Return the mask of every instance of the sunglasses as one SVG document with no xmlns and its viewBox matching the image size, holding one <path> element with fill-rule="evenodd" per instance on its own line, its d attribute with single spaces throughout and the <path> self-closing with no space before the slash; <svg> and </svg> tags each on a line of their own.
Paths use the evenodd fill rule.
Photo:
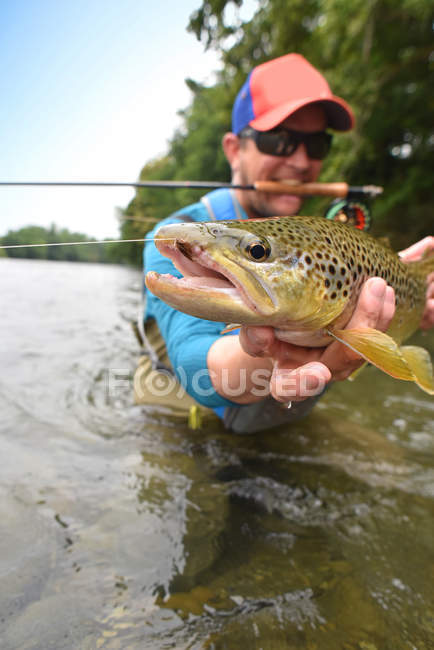
<svg viewBox="0 0 434 650">
<path fill-rule="evenodd" d="M 308 158 L 321 160 L 325 158 L 329 152 L 332 142 L 333 136 L 325 131 L 311 132 L 304 132 L 281 128 L 277 128 L 269 131 L 257 131 L 251 127 L 247 127 L 240 132 L 239 137 L 244 138 L 251 138 L 255 143 L 258 150 L 262 153 L 275 156 L 291 156 L 302 142 L 305 146 Z"/>
</svg>

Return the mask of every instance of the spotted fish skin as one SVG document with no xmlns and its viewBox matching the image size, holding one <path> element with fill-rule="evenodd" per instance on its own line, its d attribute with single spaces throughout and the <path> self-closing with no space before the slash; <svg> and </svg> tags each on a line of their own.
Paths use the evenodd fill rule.
<svg viewBox="0 0 434 650">
<path fill-rule="evenodd" d="M 347 225 L 315 217 L 297 216 L 222 222 L 169 224 L 160 228 L 155 237 L 155 244 L 162 254 L 170 257 L 185 277 L 180 279 L 151 272 L 146 275 L 146 286 L 156 295 L 176 309 L 200 318 L 247 325 L 266 325 L 274 327 L 278 338 L 298 345 L 325 346 L 335 339 L 357 351 L 364 358 L 394 377 L 414 381 L 425 391 L 434 393 L 431 361 L 427 352 L 421 348 L 400 347 L 401 342 L 417 330 L 424 310 L 427 274 L 434 271 L 434 257 L 406 264 L 385 244 L 366 233 Z M 369 277 L 382 277 L 395 290 L 396 312 L 387 334 L 372 330 L 350 330 L 345 328 L 353 313 L 363 284 Z"/>
<path fill-rule="evenodd" d="M 292 217 L 261 220 L 250 220 L 245 222 L 245 229 L 271 242 L 276 240 L 288 250 L 297 261 L 297 270 L 305 281 L 305 300 L 309 300 L 309 292 L 323 288 L 323 315 L 327 314 L 326 303 L 344 306 L 335 319 L 327 322 L 320 317 L 321 325 L 342 327 L 346 325 L 353 312 L 363 284 L 371 277 L 382 277 L 395 290 L 396 313 L 388 332 L 400 343 L 417 330 L 425 306 L 426 278 L 429 272 L 434 271 L 434 258 L 420 263 L 406 264 L 386 245 L 369 234 L 343 224 L 312 217 Z M 227 222 L 225 227 L 239 229 L 240 223 Z M 264 276 L 268 271 L 264 265 Z M 286 273 L 283 265 L 282 274 Z"/>
<path fill-rule="evenodd" d="M 190 297 L 180 294 L 176 308 L 206 319 L 246 324 L 271 325 L 277 329 L 279 338 L 306 345 L 322 345 L 331 338 L 323 331 L 326 326 L 344 327 L 353 313 L 362 285 L 369 277 L 378 276 L 384 278 L 395 290 L 397 310 L 390 330 L 396 341 L 402 341 L 417 329 L 425 305 L 426 277 L 430 269 L 434 271 L 434 260 L 424 263 L 404 264 L 392 250 L 368 234 L 346 225 L 315 217 L 280 217 L 276 218 L 208 223 L 174 224 L 162 227 L 156 235 L 156 244 L 166 238 L 182 242 L 192 250 L 202 249 L 219 269 L 228 273 L 250 300 L 250 309 L 237 311 L 216 303 L 213 294 L 202 295 L 197 291 Z M 255 241 L 262 242 L 270 253 L 263 261 L 255 261 L 247 251 Z"/>
</svg>

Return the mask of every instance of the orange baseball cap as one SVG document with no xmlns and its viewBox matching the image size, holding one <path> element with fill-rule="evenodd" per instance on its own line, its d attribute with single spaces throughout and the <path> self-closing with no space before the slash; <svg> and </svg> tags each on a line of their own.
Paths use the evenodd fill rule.
<svg viewBox="0 0 434 650">
<path fill-rule="evenodd" d="M 245 127 L 250 126 L 260 131 L 265 131 L 275 127 L 297 110 L 309 104 L 320 103 L 326 114 L 329 127 L 339 131 L 346 131 L 352 129 L 355 123 L 354 115 L 349 105 L 340 97 L 333 95 L 326 80 L 302 55 L 291 53 L 259 65 L 252 70 L 238 94 L 234 103 L 232 115 L 232 131 L 237 134 Z"/>
</svg>

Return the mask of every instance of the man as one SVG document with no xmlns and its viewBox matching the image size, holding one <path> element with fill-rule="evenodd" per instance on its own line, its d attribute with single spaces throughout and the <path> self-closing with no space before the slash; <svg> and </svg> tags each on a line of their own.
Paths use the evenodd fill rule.
<svg viewBox="0 0 434 650">
<path fill-rule="evenodd" d="M 363 361 L 348 348 L 336 342 L 323 349 L 302 348 L 275 340 L 272 328 L 260 327 L 241 328 L 239 334 L 221 334 L 224 324 L 201 320 L 179 313 L 148 293 L 145 321 L 156 324 L 167 346 L 168 360 L 191 398 L 221 416 L 227 427 L 240 432 L 255 431 L 298 418 L 308 412 L 329 381 L 347 378 Z M 223 149 L 230 165 L 234 184 L 251 184 L 257 181 L 294 180 L 298 182 L 316 181 L 324 158 L 329 150 L 331 138 L 326 128 L 345 132 L 354 126 L 352 110 L 341 98 L 334 96 L 322 75 L 299 54 L 289 54 L 258 66 L 252 71 L 238 94 L 233 108 L 232 131 L 223 137 Z M 294 195 L 235 190 L 218 190 L 203 197 L 200 202 L 181 210 L 164 222 L 187 220 L 199 221 L 293 215 L 297 213 L 301 204 L 300 198 Z M 371 278 L 364 286 L 349 327 L 372 327 L 385 331 L 394 315 L 394 291 L 381 278 Z M 149 270 L 180 275 L 169 260 L 162 257 L 151 242 L 145 249 L 145 273 Z M 151 403 L 144 379 L 150 368 L 142 364 L 136 375 L 136 397 L 139 402 Z M 429 247 L 434 247 L 434 238 L 428 238 L 406 253 L 408 260 Z M 427 300 L 426 322 L 434 325 L 434 300 Z M 258 370 L 266 374 L 265 399 L 256 382 Z M 290 410 L 281 408 L 278 402 L 294 403 Z M 428 297 L 434 299 L 434 277 Z M 165 352 L 159 342 L 160 361 Z"/>
</svg>

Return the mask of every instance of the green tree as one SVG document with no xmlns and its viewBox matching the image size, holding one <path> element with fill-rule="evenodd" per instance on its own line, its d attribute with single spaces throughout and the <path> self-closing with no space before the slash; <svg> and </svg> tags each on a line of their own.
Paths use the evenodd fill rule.
<svg viewBox="0 0 434 650">
<path fill-rule="evenodd" d="M 29 248 L 3 249 L 7 256 L 17 258 L 59 260 L 89 262 L 106 262 L 111 261 L 109 256 L 110 252 L 104 245 L 94 244 L 96 245 L 70 246 L 53 246 Z M 0 241 L 1 245 L 13 245 L 93 241 L 86 234 L 75 232 L 71 232 L 65 228 L 59 230 L 53 223 L 48 229 L 38 226 L 27 226 L 15 231 L 10 230 Z"/>
<path fill-rule="evenodd" d="M 1 240 L 2 245 L 42 244 L 47 242 L 46 238 L 47 232 L 45 228 L 37 226 L 28 226 L 15 231 L 9 230 L 7 234 Z M 4 249 L 9 257 L 33 259 L 46 259 L 46 249 L 43 247 L 37 247 L 35 248 Z"/>
</svg>

